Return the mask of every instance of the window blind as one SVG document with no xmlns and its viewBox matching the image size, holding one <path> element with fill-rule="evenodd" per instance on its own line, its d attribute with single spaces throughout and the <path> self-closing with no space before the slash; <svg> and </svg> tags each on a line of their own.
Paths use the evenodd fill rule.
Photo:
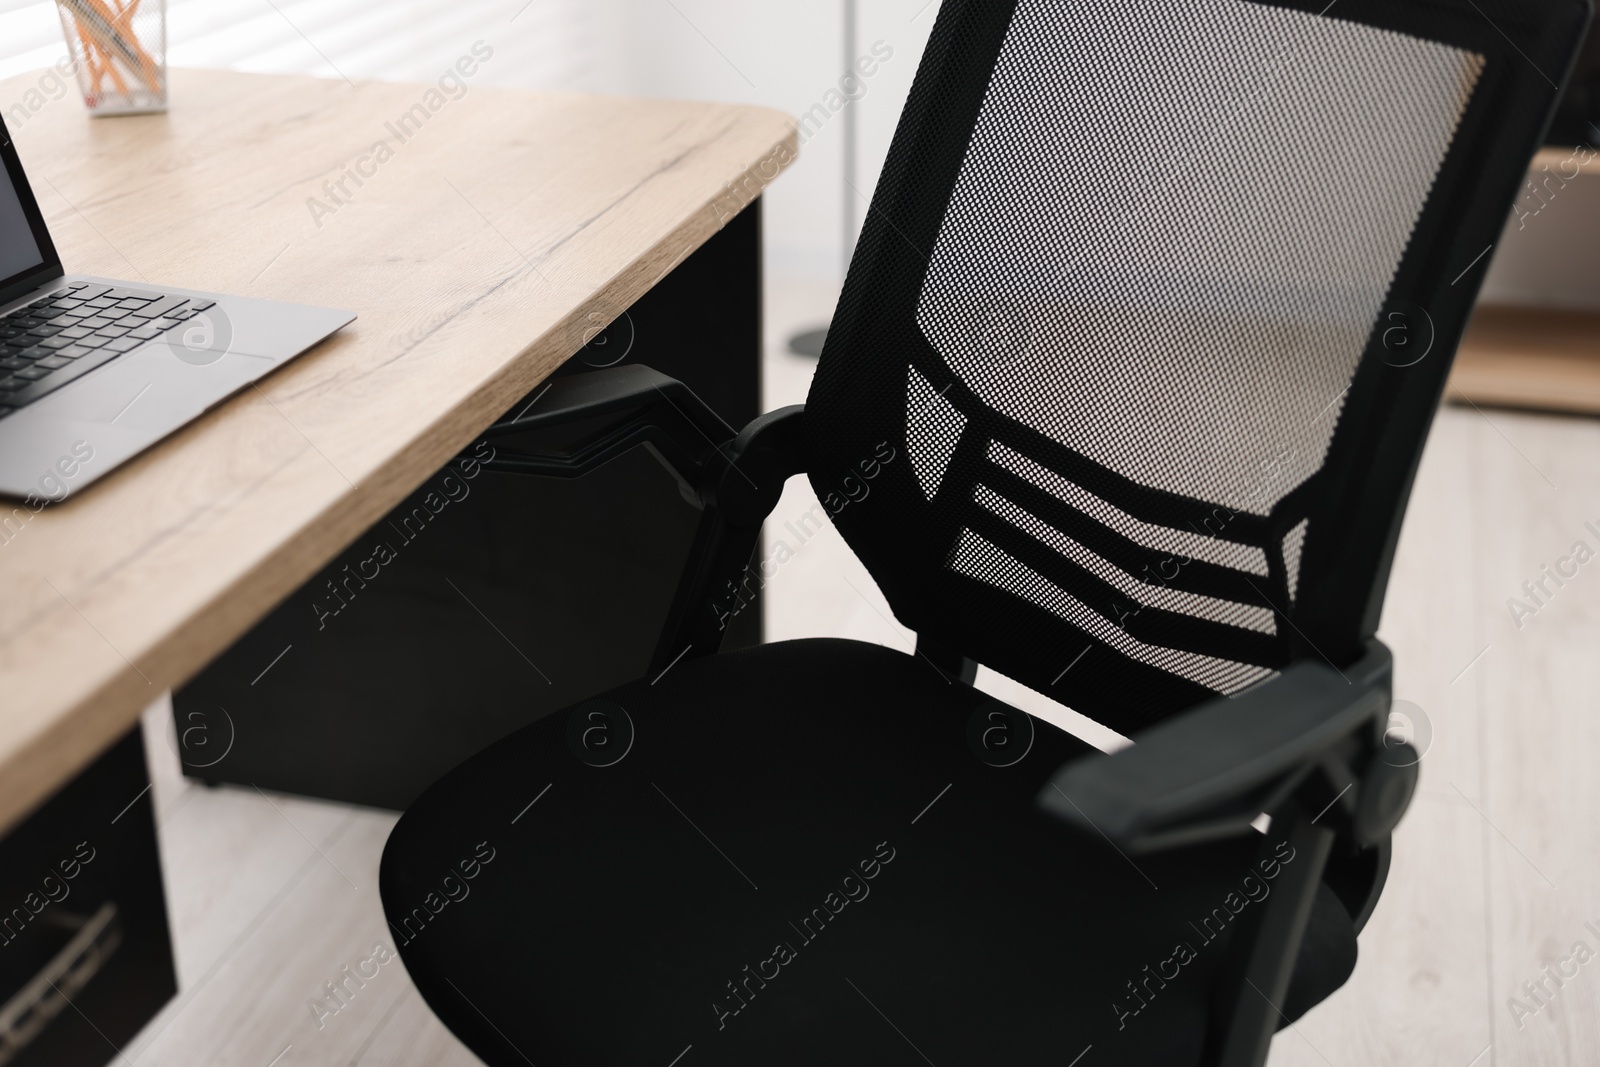
<svg viewBox="0 0 1600 1067">
<path fill-rule="evenodd" d="M 606 63 L 605 5 L 579 0 L 533 0 L 524 7 L 515 0 L 351 0 L 168 0 L 168 58 L 171 65 L 398 81 L 433 80 L 480 39 L 494 48 L 495 60 L 484 66 L 479 82 L 538 88 L 594 90 Z M 66 54 L 56 5 L 49 0 L 0 0 L 0 78 L 49 66 Z"/>
</svg>

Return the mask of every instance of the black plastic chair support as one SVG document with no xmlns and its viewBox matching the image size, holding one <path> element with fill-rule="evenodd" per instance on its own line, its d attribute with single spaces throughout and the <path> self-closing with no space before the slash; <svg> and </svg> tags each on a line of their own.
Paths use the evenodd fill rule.
<svg viewBox="0 0 1600 1067">
<path fill-rule="evenodd" d="M 720 462 L 708 471 L 703 494 L 707 501 L 687 567 L 673 601 L 650 671 L 656 678 L 684 658 L 699 658 L 719 651 L 729 621 L 748 606 L 764 581 L 755 554 L 762 524 L 776 506 L 788 478 L 805 470 L 804 407 L 794 406 L 760 416 L 720 452 Z"/>
<path fill-rule="evenodd" d="M 683 659 L 711 655 L 720 649 L 728 621 L 749 605 L 762 580 L 754 555 L 763 522 L 776 506 L 788 478 L 805 470 L 803 407 L 790 407 L 760 416 L 737 433 L 688 387 L 643 365 L 630 365 L 554 380 L 518 414 L 490 428 L 484 436 L 496 443 L 495 456 L 483 464 L 488 469 L 545 477 L 581 477 L 637 446 L 651 449 L 678 480 L 686 497 L 703 511 L 689 557 L 649 670 L 656 678 Z M 553 432 L 575 430 L 576 438 L 552 448 L 546 440 Z"/>
</svg>

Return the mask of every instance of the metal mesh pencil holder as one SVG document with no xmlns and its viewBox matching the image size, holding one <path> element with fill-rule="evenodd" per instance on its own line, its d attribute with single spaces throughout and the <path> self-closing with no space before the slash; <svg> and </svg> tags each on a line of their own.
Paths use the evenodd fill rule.
<svg viewBox="0 0 1600 1067">
<path fill-rule="evenodd" d="M 86 107 L 95 116 L 165 111 L 168 105 L 166 54 L 166 0 L 56 0 L 62 26 Z"/>
</svg>

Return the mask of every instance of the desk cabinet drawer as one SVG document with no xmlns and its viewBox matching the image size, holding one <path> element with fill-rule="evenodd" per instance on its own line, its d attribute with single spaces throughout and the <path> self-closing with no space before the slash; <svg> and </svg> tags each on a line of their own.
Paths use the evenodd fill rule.
<svg viewBox="0 0 1600 1067">
<path fill-rule="evenodd" d="M 176 986 L 142 737 L 137 728 L 0 841 L 0 1067 L 88 1067 L 109 1062 L 176 992 Z"/>
</svg>

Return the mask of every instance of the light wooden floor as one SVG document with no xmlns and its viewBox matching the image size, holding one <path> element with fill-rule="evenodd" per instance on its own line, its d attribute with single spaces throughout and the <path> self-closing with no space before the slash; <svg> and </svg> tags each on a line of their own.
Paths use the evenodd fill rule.
<svg viewBox="0 0 1600 1067">
<path fill-rule="evenodd" d="M 1548 1006 L 1517 1024 L 1507 999 L 1538 1007 L 1520 988 L 1581 941 L 1600 954 L 1600 884 L 1600 717 L 1600 556 L 1586 566 L 1518 629 L 1506 602 L 1581 541 L 1600 553 L 1600 491 L 1600 422 L 1449 408 L 1442 412 L 1424 463 L 1397 562 L 1382 633 L 1397 655 L 1397 696 L 1417 706 L 1432 732 L 1419 795 L 1399 833 L 1389 888 L 1362 940 L 1362 959 L 1351 983 L 1274 1043 L 1274 1067 L 1393 1065 L 1587 1067 L 1600 1063 L 1600 956 L 1569 978 Z M 392 814 L 235 789 L 205 790 L 181 779 L 165 702 L 145 717 L 182 994 L 117 1060 L 152 1067 L 446 1067 L 477 1062 L 434 1021 L 397 961 L 386 966 L 336 1015 L 319 1020 L 307 1004 L 326 982 L 389 942 L 375 890 L 377 865 Z M 771 638 L 831 634 L 911 647 L 871 581 L 830 528 L 807 541 L 769 586 Z M 831 292 L 799 286 L 775 287 L 768 310 L 774 339 L 831 311 Z M 779 353 L 768 357 L 768 406 L 802 400 L 812 364 Z M 1118 740 L 999 678 L 985 675 L 981 684 L 1108 747 Z M 773 530 L 809 511 L 813 500 L 797 480 L 779 505 Z"/>
</svg>

